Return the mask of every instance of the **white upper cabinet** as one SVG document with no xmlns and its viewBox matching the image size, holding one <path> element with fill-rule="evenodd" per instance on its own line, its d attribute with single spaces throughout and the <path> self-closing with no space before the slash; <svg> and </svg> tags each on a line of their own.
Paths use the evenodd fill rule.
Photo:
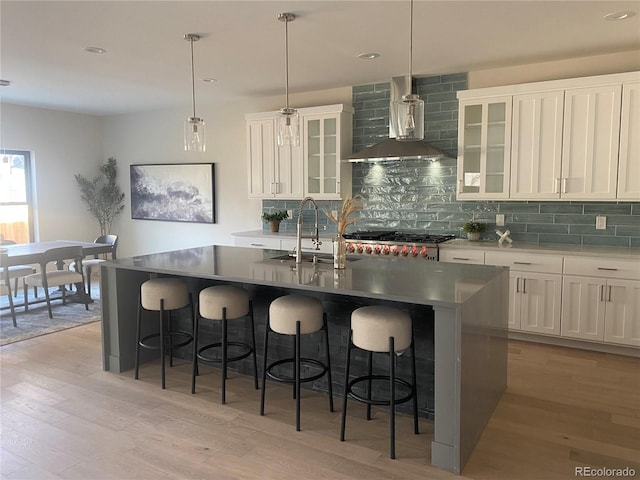
<svg viewBox="0 0 640 480">
<path fill-rule="evenodd" d="M 511 199 L 532 200 L 543 200 L 560 197 L 560 185 L 561 169 L 564 90 L 517 95 L 513 97 L 512 145 L 511 156 L 511 182 L 510 195 Z"/>
<path fill-rule="evenodd" d="M 457 199 L 571 200 L 583 201 L 600 200 L 637 200 L 640 196 L 640 138 L 637 133 L 640 129 L 640 72 L 625 73 L 471 90 L 458 92 L 460 113 Z M 499 187 L 499 172 L 490 166 L 489 155 L 496 150 L 488 133 L 490 122 L 486 105 L 498 98 L 512 105 L 512 116 L 505 118 L 506 133 L 510 132 L 510 138 L 505 139 L 504 175 L 507 186 Z"/>
<path fill-rule="evenodd" d="M 301 199 L 305 196 L 309 195 L 319 199 L 340 199 L 351 193 L 351 164 L 342 159 L 351 153 L 353 108 L 342 105 L 332 105 L 298 109 L 301 125 L 301 145 L 296 147 L 287 146 L 279 147 L 276 140 L 276 112 L 268 112 L 246 115 L 248 178 L 248 197 L 255 198 Z"/>
<path fill-rule="evenodd" d="M 511 111 L 512 101 L 510 96 L 501 96 L 476 100 L 472 99 L 460 101 L 459 140 L 459 148 L 457 182 L 457 198 L 462 199 L 500 199 L 509 197 L 511 122 Z"/>
<path fill-rule="evenodd" d="M 640 89 L 640 81 L 622 84 L 622 106 L 620 136 L 619 166 L 617 198 L 621 199 L 640 200 L 640 133 Z"/>
<path fill-rule="evenodd" d="M 562 160 L 561 197 L 566 199 L 575 200 L 616 199 L 616 193 L 621 102 L 621 85 L 606 85 L 608 86 L 570 89 L 565 92 L 565 112 Z"/>
</svg>

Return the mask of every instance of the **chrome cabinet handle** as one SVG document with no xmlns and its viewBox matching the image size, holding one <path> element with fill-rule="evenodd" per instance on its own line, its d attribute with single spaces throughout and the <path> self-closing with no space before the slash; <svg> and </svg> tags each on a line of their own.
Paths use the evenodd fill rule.
<svg viewBox="0 0 640 480">
<path fill-rule="evenodd" d="M 254 246 L 264 246 L 264 244 L 258 243 L 252 243 L 249 245 Z"/>
<path fill-rule="evenodd" d="M 567 193 L 566 189 L 567 185 L 567 177 L 563 177 L 562 180 L 562 189 L 561 193 Z"/>
<path fill-rule="evenodd" d="M 612 287 L 610 284 L 608 287 L 608 302 L 612 302 Z"/>
<path fill-rule="evenodd" d="M 452 259 L 457 260 L 466 261 L 470 260 L 469 258 L 457 257 L 452 257 Z"/>
<path fill-rule="evenodd" d="M 616 268 L 599 267 L 598 267 L 598 270 L 609 271 L 618 271 L 618 269 Z"/>
<path fill-rule="evenodd" d="M 559 177 L 555 179 L 554 192 L 555 193 L 559 193 L 561 181 L 561 178 Z"/>
<path fill-rule="evenodd" d="M 520 265 L 531 265 L 531 263 L 529 262 L 521 262 L 515 261 L 512 263 Z"/>
<path fill-rule="evenodd" d="M 516 281 L 516 293 L 520 293 L 519 284 L 520 286 L 520 278 L 517 278 Z"/>
<path fill-rule="evenodd" d="M 524 294 L 528 293 L 526 291 L 526 278 L 524 278 L 523 281 L 523 288 L 522 293 Z"/>
<path fill-rule="evenodd" d="M 604 290 L 604 285 L 600 285 L 600 300 L 601 302 L 604 301 L 604 296 L 603 298 Z"/>
</svg>

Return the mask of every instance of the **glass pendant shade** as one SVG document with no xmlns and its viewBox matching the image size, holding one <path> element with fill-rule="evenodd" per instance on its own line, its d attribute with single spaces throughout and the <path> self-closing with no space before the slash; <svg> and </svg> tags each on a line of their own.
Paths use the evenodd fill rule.
<svg viewBox="0 0 640 480">
<path fill-rule="evenodd" d="M 390 110 L 391 120 L 393 128 L 396 133 L 396 140 L 403 141 L 421 141 L 424 137 L 424 102 L 419 95 L 413 94 L 408 95 L 404 95 L 401 100 L 392 101 L 390 105 Z"/>
<path fill-rule="evenodd" d="M 184 123 L 184 147 L 186 151 L 206 152 L 206 136 L 205 123 L 203 119 L 196 117 L 189 117 Z"/>
<path fill-rule="evenodd" d="M 278 146 L 300 146 L 299 123 L 299 115 L 296 109 L 289 108 L 282 108 L 277 117 L 277 140 Z"/>
</svg>

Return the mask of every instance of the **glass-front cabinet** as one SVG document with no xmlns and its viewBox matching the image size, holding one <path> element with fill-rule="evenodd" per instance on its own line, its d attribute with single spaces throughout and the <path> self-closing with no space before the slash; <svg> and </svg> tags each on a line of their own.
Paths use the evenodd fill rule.
<svg viewBox="0 0 640 480">
<path fill-rule="evenodd" d="M 457 179 L 457 199 L 497 199 L 509 197 L 511 123 L 512 96 L 502 96 L 480 99 L 460 100 L 460 116 L 458 168 Z"/>
<path fill-rule="evenodd" d="M 351 153 L 351 145 L 352 113 L 349 108 L 338 104 L 337 108 L 326 108 L 324 112 L 306 112 L 302 114 L 304 140 L 303 145 L 304 169 L 304 194 L 318 199 L 340 199 L 350 194 L 351 184 L 351 166 L 344 157 Z"/>
</svg>

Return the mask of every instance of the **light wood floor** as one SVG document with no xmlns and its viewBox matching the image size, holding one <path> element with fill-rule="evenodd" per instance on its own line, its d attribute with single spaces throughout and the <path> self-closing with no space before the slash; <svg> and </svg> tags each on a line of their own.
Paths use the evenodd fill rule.
<svg viewBox="0 0 640 480">
<path fill-rule="evenodd" d="M 248 378 L 232 376 L 228 384 L 228 406 L 219 406 L 218 369 L 203 367 L 197 395 L 191 396 L 189 367 L 184 362 L 169 370 L 166 392 L 160 389 L 158 364 L 144 365 L 139 382 L 132 379 L 132 371 L 121 375 L 102 372 L 99 323 L 1 347 L 1 441 L 0 471 L 2 479 L 221 479 L 323 479 L 334 480 L 359 479 L 573 479 L 575 466 L 632 467 L 640 477 L 640 359 L 512 341 L 509 350 L 509 386 L 460 478 L 430 466 L 429 449 L 433 424 L 424 420 L 420 436 L 412 435 L 410 418 L 400 418 L 396 460 L 388 460 L 387 414 L 379 411 L 371 422 L 363 421 L 362 409 L 350 402 L 346 443 L 338 440 L 340 413 L 329 413 L 327 397 L 303 391 L 302 432 L 295 433 L 293 403 L 289 389 L 269 382 L 265 417 L 258 416 L 259 395 Z"/>
</svg>

